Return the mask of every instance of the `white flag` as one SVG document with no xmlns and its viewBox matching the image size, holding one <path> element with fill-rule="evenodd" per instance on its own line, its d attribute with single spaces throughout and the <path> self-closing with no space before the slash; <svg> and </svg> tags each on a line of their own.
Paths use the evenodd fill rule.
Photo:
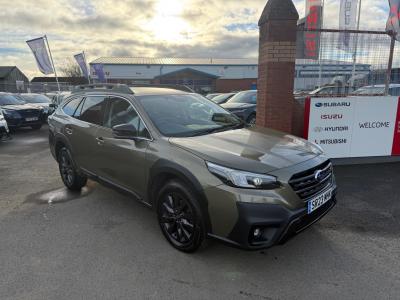
<svg viewBox="0 0 400 300">
<path fill-rule="evenodd" d="M 340 9 L 339 28 L 345 30 L 352 30 L 356 29 L 357 19 L 357 14 L 358 0 L 341 0 Z"/>
<path fill-rule="evenodd" d="M 39 69 L 42 73 L 46 75 L 55 73 L 54 72 L 54 70 L 50 61 L 49 54 L 48 56 L 47 48 L 45 44 L 44 37 L 40 37 L 42 38 L 39 38 L 27 41 L 28 46 L 29 46 L 33 53 L 37 63 Z"/>
</svg>

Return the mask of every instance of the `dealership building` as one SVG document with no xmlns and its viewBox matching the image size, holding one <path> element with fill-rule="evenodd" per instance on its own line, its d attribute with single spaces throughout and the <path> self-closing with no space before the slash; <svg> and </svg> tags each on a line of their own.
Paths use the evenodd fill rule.
<svg viewBox="0 0 400 300">
<path fill-rule="evenodd" d="M 90 62 L 92 78 L 96 81 L 97 77 L 93 67 L 94 64 L 102 64 L 107 82 L 112 83 L 139 84 L 182 84 L 192 87 L 195 91 L 204 93 L 217 91 L 218 92 L 226 92 L 253 89 L 257 89 L 258 65 L 258 59 L 254 58 L 244 59 L 224 59 L 202 58 L 146 58 L 124 57 L 102 57 Z M 334 77 L 341 76 L 350 77 L 354 66 L 350 63 L 330 61 L 325 61 L 321 67 L 314 62 L 310 63 L 309 61 L 297 60 L 296 66 L 295 89 L 311 89 L 318 84 L 320 69 L 322 69 L 322 79 L 323 83 L 330 83 Z M 357 74 L 368 74 L 370 71 L 370 65 L 358 64 L 356 67 Z"/>
</svg>

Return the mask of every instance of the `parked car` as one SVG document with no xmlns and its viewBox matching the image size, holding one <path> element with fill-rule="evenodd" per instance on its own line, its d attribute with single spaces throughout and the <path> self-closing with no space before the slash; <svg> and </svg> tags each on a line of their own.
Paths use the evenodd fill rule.
<svg viewBox="0 0 400 300">
<path fill-rule="evenodd" d="M 0 107 L 0 141 L 4 139 L 4 137 L 10 138 L 9 131 L 9 130 L 7 122 L 4 117 L 3 112 L 2 114 L 2 110 Z"/>
<path fill-rule="evenodd" d="M 225 93 L 220 95 L 219 95 L 211 99 L 214 103 L 221 105 L 221 104 L 225 103 L 235 95 L 237 93 Z"/>
<path fill-rule="evenodd" d="M 207 98 L 211 100 L 215 97 L 221 94 L 222 93 L 210 93 L 212 94 L 207 94 L 206 97 Z"/>
<path fill-rule="evenodd" d="M 227 102 L 221 105 L 224 108 L 237 116 L 249 124 L 254 125 L 256 121 L 256 117 L 257 95 L 257 90 L 249 90 L 240 92 L 235 95 Z"/>
<path fill-rule="evenodd" d="M 328 85 L 330 86 L 323 86 L 312 91 L 306 94 L 299 95 L 295 95 L 295 98 L 299 98 L 301 97 L 303 98 L 308 96 L 309 97 L 319 97 L 340 96 L 345 96 L 349 94 L 353 90 L 351 87 L 347 86 L 334 86 Z"/>
<path fill-rule="evenodd" d="M 385 90 L 386 86 L 382 84 L 383 85 L 365 86 L 351 93 L 351 95 L 357 96 L 358 95 L 385 95 Z M 390 84 L 389 87 L 389 93 L 387 93 L 391 96 L 400 96 L 400 84 Z"/>
<path fill-rule="evenodd" d="M 58 106 L 62 103 L 64 99 L 70 95 L 71 95 L 71 92 L 58 92 L 54 94 L 52 94 L 54 95 L 50 98 L 52 103 L 57 107 Z"/>
<path fill-rule="evenodd" d="M 39 94 L 30 93 L 26 93 L 24 94 L 20 94 L 18 95 L 21 100 L 38 108 L 43 109 L 45 115 L 45 119 L 54 112 L 54 108 L 51 104 L 51 100 L 46 96 Z"/>
<path fill-rule="evenodd" d="M 4 117 L 7 122 L 9 129 L 16 129 L 22 127 L 30 127 L 37 130 L 41 128 L 45 117 L 43 109 L 38 108 L 29 104 L 26 104 L 18 99 L 17 97 L 11 94 L 4 93 L 0 93 L 0 108 L 2 109 Z"/>
<path fill-rule="evenodd" d="M 79 191 L 90 178 L 130 194 L 156 211 L 161 231 L 172 246 L 181 251 L 192 252 L 199 248 L 206 237 L 212 237 L 242 248 L 251 249 L 262 249 L 283 242 L 294 234 L 299 233 L 324 216 L 335 204 L 336 185 L 331 163 L 318 145 L 293 136 L 264 128 L 247 127 L 244 122 L 218 105 L 197 94 L 164 88 L 132 88 L 110 85 L 106 88 L 81 87 L 64 102 L 49 119 L 49 141 L 51 152 L 58 163 L 62 180 L 68 189 Z"/>
</svg>

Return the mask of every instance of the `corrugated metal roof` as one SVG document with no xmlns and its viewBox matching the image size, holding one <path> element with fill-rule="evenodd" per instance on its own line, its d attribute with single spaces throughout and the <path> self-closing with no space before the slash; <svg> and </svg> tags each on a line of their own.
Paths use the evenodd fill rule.
<svg viewBox="0 0 400 300">
<path fill-rule="evenodd" d="M 113 64 L 136 65 L 258 65 L 258 59 L 256 58 L 232 59 L 196 58 L 156 58 L 134 57 L 101 57 L 91 62 L 90 64 Z"/>
</svg>

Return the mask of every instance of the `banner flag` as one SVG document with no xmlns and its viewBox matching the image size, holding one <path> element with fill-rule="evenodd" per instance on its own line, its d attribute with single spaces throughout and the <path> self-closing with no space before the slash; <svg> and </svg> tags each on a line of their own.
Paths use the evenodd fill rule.
<svg viewBox="0 0 400 300">
<path fill-rule="evenodd" d="M 40 37 L 42 38 L 39 38 L 27 41 L 26 42 L 32 51 L 37 63 L 39 69 L 42 73 L 46 75 L 55 73 L 51 62 L 49 56 L 46 45 L 44 39 L 44 37 Z"/>
<path fill-rule="evenodd" d="M 74 57 L 79 66 L 82 71 L 83 75 L 87 78 L 89 78 L 89 73 L 87 65 L 84 54 L 83 52 L 75 55 L 74 56 Z"/>
<path fill-rule="evenodd" d="M 300 28 L 304 28 L 304 33 L 298 37 L 297 58 L 303 59 L 307 59 L 318 60 L 319 58 L 321 33 L 313 30 L 321 29 L 322 25 L 322 17 L 323 9 L 321 0 L 306 0 L 306 17 L 302 20 L 299 21 L 298 26 Z"/>
<path fill-rule="evenodd" d="M 99 81 L 102 83 L 103 83 L 107 80 L 105 80 L 105 75 L 103 67 L 103 64 L 93 64 L 93 69 L 94 69 Z"/>
<path fill-rule="evenodd" d="M 341 0 L 340 6 L 339 25 L 339 30 L 352 30 L 356 29 L 357 23 L 357 9 L 359 0 Z M 350 34 L 347 32 L 343 33 L 342 31 L 339 36 L 339 49 L 348 50 L 350 43 Z"/>
<path fill-rule="evenodd" d="M 395 35 L 397 41 L 400 41 L 400 0 L 389 0 L 390 9 L 390 13 L 389 18 L 387 22 L 386 29 L 386 31 L 392 31 L 396 34 Z"/>
</svg>

